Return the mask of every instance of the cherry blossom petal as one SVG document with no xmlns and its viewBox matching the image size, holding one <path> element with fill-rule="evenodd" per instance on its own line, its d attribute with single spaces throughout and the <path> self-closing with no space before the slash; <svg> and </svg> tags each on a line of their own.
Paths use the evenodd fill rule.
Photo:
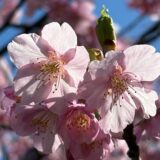
<svg viewBox="0 0 160 160">
<path fill-rule="evenodd" d="M 50 92 L 50 93 L 47 99 L 43 101 L 47 104 L 47 105 L 50 110 L 55 113 L 59 115 L 60 115 L 64 114 L 64 110 L 66 110 L 66 106 L 71 103 L 75 99 L 76 95 L 76 88 L 72 87 L 69 86 L 64 80 L 60 80 L 60 84 L 59 85 L 58 90 L 53 93 L 54 92 Z"/>
<path fill-rule="evenodd" d="M 55 152 L 58 148 L 61 143 L 61 142 L 58 136 L 57 135 L 56 136 L 54 132 L 55 128 L 53 127 L 56 127 L 52 124 L 54 123 L 52 122 L 46 132 L 39 135 L 34 135 L 36 134 L 32 135 L 32 137 L 34 142 L 34 146 L 40 151 L 46 154 L 48 154 L 52 152 Z"/>
<path fill-rule="evenodd" d="M 66 64 L 70 62 L 75 56 L 76 52 L 76 48 L 72 48 L 70 49 L 66 52 L 64 53 L 66 54 L 61 55 L 61 57 L 62 61 Z"/>
<path fill-rule="evenodd" d="M 64 114 L 61 118 L 61 126 L 60 133 L 63 138 L 63 140 L 66 146 L 68 147 L 74 143 L 91 143 L 97 136 L 99 132 L 99 126 L 97 120 L 93 118 L 91 114 L 82 108 L 79 107 L 79 108 L 75 106 L 76 107 L 70 108 L 70 111 L 66 114 Z M 82 126 L 79 122 L 84 120 L 85 121 Z M 81 119 L 79 119 L 78 118 L 76 122 L 75 120 L 76 116 L 79 118 L 80 115 L 81 117 Z M 76 138 L 79 137 L 78 139 Z"/>
<path fill-rule="evenodd" d="M 37 128 L 35 127 L 38 127 L 32 124 L 33 122 L 34 117 L 38 117 L 38 114 L 40 118 L 42 116 L 40 115 L 44 112 L 46 112 L 46 108 L 45 107 L 41 107 L 37 106 L 34 107 L 30 105 L 31 106 L 27 106 L 23 105 L 25 106 L 19 105 L 17 103 L 17 105 L 13 107 L 10 118 L 10 122 L 11 126 L 16 132 L 17 133 L 22 136 L 26 136 L 32 134 L 36 131 Z"/>
<path fill-rule="evenodd" d="M 4 91 L 1 87 L 0 90 L 0 103 L 4 97 L 5 96 Z"/>
<path fill-rule="evenodd" d="M 129 87 L 129 92 L 135 97 L 139 100 L 141 106 L 140 106 L 143 110 L 145 118 L 149 118 L 151 116 L 155 116 L 156 114 L 157 107 L 156 106 L 155 102 L 158 98 L 158 96 L 156 92 L 155 91 L 145 92 L 146 91 L 141 88 L 135 87 L 134 88 L 134 89 Z"/>
<path fill-rule="evenodd" d="M 54 157 L 54 160 L 67 160 L 65 149 L 64 145 L 60 145 L 54 153 L 52 153 L 51 158 L 53 159 Z"/>
<path fill-rule="evenodd" d="M 103 61 L 93 60 L 95 61 L 91 61 L 91 64 L 90 62 L 89 67 L 84 79 L 84 81 L 88 81 L 98 79 L 99 81 L 103 81 L 107 78 L 106 75 L 107 74 L 105 69 L 103 68 L 101 63 L 105 61 L 101 60 Z"/>
<path fill-rule="evenodd" d="M 1 101 L 0 99 L 0 105 L 1 109 L 2 109 L 6 111 L 6 116 L 8 114 L 9 116 L 11 108 L 15 103 L 15 101 L 5 96 Z"/>
<path fill-rule="evenodd" d="M 12 111 L 10 119 L 11 126 L 19 135 L 23 136 L 32 135 L 32 137 L 35 143 L 33 144 L 39 149 L 45 153 L 50 153 L 52 150 L 53 143 L 55 142 L 55 147 L 59 145 L 59 140 L 57 141 L 55 141 L 56 121 L 57 116 L 48 110 L 49 109 L 45 106 L 38 105 L 34 106 L 28 106 L 16 105 L 15 108 L 12 109 Z"/>
<path fill-rule="evenodd" d="M 75 33 L 70 25 L 66 23 L 64 23 L 60 26 L 58 23 L 54 22 L 52 22 L 44 27 L 42 31 L 42 38 L 46 40 L 55 50 L 56 51 L 60 53 L 58 54 L 63 54 L 71 48 L 75 48 L 75 47 L 77 44 L 77 38 Z"/>
<path fill-rule="evenodd" d="M 62 38 L 62 42 L 64 43 L 60 43 L 61 45 L 60 52 L 63 53 L 67 51 L 67 50 L 71 48 L 75 48 L 75 47 L 77 44 L 77 37 L 72 27 L 67 23 L 63 23 L 61 27 L 61 31 L 63 36 Z"/>
<path fill-rule="evenodd" d="M 105 133 L 108 132 L 109 124 L 110 122 L 110 128 L 112 132 L 117 133 L 123 131 L 123 130 L 127 125 L 132 123 L 134 119 L 135 114 L 136 106 L 134 102 L 130 96 L 126 91 L 124 94 L 119 97 L 119 99 L 111 108 L 102 120 L 100 120 L 102 129 Z"/>
<path fill-rule="evenodd" d="M 105 83 L 100 83 L 96 81 L 92 81 L 92 82 L 85 83 L 81 83 L 83 84 L 79 86 L 78 93 L 78 99 L 82 99 L 86 100 L 87 108 L 91 111 L 95 111 L 98 107 L 102 106 L 105 102 L 105 96 L 104 98 L 105 88 L 106 87 Z"/>
<path fill-rule="evenodd" d="M 21 99 L 21 103 L 28 104 L 31 102 L 39 102 L 45 99 L 49 94 L 52 89 L 52 83 L 50 83 L 50 82 L 44 85 L 38 80 L 37 81 L 37 77 L 40 73 L 39 66 L 39 64 L 29 64 L 22 67 L 18 70 L 15 78 L 14 81 L 15 94 L 18 96 L 22 97 Z"/>
<path fill-rule="evenodd" d="M 87 51 L 84 47 L 76 47 L 76 51 L 75 55 L 72 60 L 68 62 L 65 66 L 65 68 L 70 76 L 70 78 L 71 76 L 74 82 L 74 86 L 77 87 L 79 83 L 79 82 L 83 80 L 83 76 L 86 71 L 86 69 L 88 65 L 89 59 L 89 55 Z"/>
<path fill-rule="evenodd" d="M 105 134 L 101 131 L 100 131 L 95 140 L 90 143 L 85 143 L 85 142 L 80 144 L 74 143 L 71 145 L 70 150 L 74 158 L 75 159 L 92 160 L 94 159 L 99 160 L 107 160 L 109 159 L 110 145 L 109 147 L 110 142 L 110 138 L 109 134 Z"/>
<path fill-rule="evenodd" d="M 54 52 L 55 50 L 51 47 L 49 43 L 41 37 L 39 37 L 39 38 L 36 43 L 36 44 L 40 49 L 41 52 L 48 57 L 50 54 L 50 52 Z"/>
<path fill-rule="evenodd" d="M 155 52 L 155 48 L 151 47 L 153 46 L 145 45 L 136 45 L 131 47 L 130 47 L 124 51 L 125 57 L 125 64 L 127 64 L 125 72 L 126 71 L 131 72 L 137 75 L 141 76 L 142 81 L 150 81 L 154 80 L 159 76 L 160 66 L 160 54 L 156 53 Z"/>
<path fill-rule="evenodd" d="M 34 62 L 35 59 L 45 57 L 45 55 L 41 52 L 40 48 L 36 44 L 39 38 L 39 36 L 35 34 L 24 34 L 17 36 L 10 44 L 9 42 L 8 48 L 7 46 L 8 51 L 16 66 L 18 68 L 22 67 L 24 65 Z"/>
<path fill-rule="evenodd" d="M 155 117 L 151 117 L 150 119 L 143 120 L 139 123 L 140 124 L 136 126 L 135 129 L 136 137 L 138 134 L 139 138 L 142 134 L 144 130 L 145 132 L 145 136 L 146 136 L 150 138 L 156 137 L 154 138 L 160 138 L 160 127 L 159 123 L 160 121 L 160 114 L 158 111 Z"/>
<path fill-rule="evenodd" d="M 89 79 L 90 77 L 92 81 L 93 80 L 95 79 L 100 82 L 100 81 L 104 82 L 105 81 L 103 80 L 108 81 L 108 79 L 111 75 L 115 68 L 116 62 L 121 63 L 123 63 L 120 61 L 123 61 L 124 55 L 125 54 L 121 53 L 112 51 L 111 52 L 107 52 L 105 55 L 106 58 L 100 61 L 96 60 L 92 61 L 89 65 L 88 71 L 87 74 L 89 74 L 89 75 L 85 77 L 85 81 L 89 81 Z"/>
<path fill-rule="evenodd" d="M 1 89 L 0 87 L 0 108 L 6 111 L 6 115 L 7 117 L 10 113 L 10 111 L 12 107 L 16 101 L 17 100 L 18 100 L 14 93 L 13 86 L 8 86 L 8 87 Z"/>
</svg>

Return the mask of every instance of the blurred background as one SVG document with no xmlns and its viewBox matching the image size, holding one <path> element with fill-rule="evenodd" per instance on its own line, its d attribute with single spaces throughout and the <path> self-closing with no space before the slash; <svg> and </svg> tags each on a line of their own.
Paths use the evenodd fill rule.
<svg viewBox="0 0 160 160">
<path fill-rule="evenodd" d="M 35 33 L 40 34 L 41 28 L 46 24 L 53 21 L 58 21 L 59 23 L 68 22 L 75 30 L 78 36 L 78 44 L 91 48 L 101 48 L 97 40 L 95 30 L 96 20 L 100 15 L 100 11 L 104 4 L 108 9 L 110 14 L 113 19 L 117 37 L 117 43 L 116 50 L 123 50 L 127 47 L 134 44 L 150 44 L 154 46 L 158 52 L 160 49 L 160 0 L 0 0 L 0 88 L 6 87 L 12 84 L 13 77 L 16 73 L 16 69 L 13 63 L 11 62 L 7 53 L 7 44 L 17 35 L 24 33 Z M 54 158 L 54 155 L 47 156 L 39 152 L 33 148 L 32 140 L 28 137 L 20 137 L 13 132 L 9 125 L 8 120 L 3 110 L 0 109 L 0 160 L 59 160 Z M 141 151 L 141 156 L 142 160 L 160 160 L 160 141 L 156 139 L 152 139 L 148 140 L 145 136 L 139 143 Z M 114 152 L 111 153 L 111 160 L 128 160 L 126 153 L 128 149 L 124 141 L 120 140 L 115 143 L 116 148 Z"/>
</svg>

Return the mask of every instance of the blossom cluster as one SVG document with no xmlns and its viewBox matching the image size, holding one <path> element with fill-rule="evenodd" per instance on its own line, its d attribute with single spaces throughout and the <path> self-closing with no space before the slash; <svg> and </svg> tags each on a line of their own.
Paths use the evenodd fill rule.
<svg viewBox="0 0 160 160">
<path fill-rule="evenodd" d="M 14 10 L 18 2 L 18 0 L 11 0 L 13 1 L 9 0 L 1 0 L 0 3 L 0 26 L 2 26 L 7 18 L 11 11 Z"/>
<path fill-rule="evenodd" d="M 36 14 L 38 10 L 41 10 L 42 14 L 46 15 L 45 22 L 46 23 L 53 22 L 51 21 L 56 21 L 60 23 L 64 22 L 64 21 L 72 25 L 72 26 L 76 32 L 79 38 L 79 43 L 81 44 L 85 43 L 88 46 L 92 47 L 96 47 L 98 44 L 96 39 L 95 26 L 96 17 L 94 13 L 93 13 L 95 6 L 95 2 L 92 0 L 70 0 L 72 1 L 64 0 L 44 0 L 46 1 L 40 0 L 36 1 L 30 0 L 2 0 L 0 3 L 0 26 L 6 25 L 7 24 L 15 26 L 18 28 L 25 28 L 25 26 L 35 28 L 34 25 L 37 22 L 31 17 L 35 17 Z M 41 28 L 39 27 L 43 25 L 43 21 L 42 24 L 38 26 L 35 27 L 39 29 Z"/>
<path fill-rule="evenodd" d="M 45 2 L 42 0 L 37 1 L 27 0 L 26 5 L 27 3 L 27 10 L 26 14 L 30 16 L 34 14 L 36 10 L 43 8 L 48 14 L 48 22 L 56 21 L 60 23 L 64 22 L 64 21 L 70 24 L 71 24 L 78 36 L 79 45 L 80 44 L 85 44 L 90 47 L 94 47 L 98 46 L 97 39 L 96 41 L 95 26 L 96 17 L 93 12 L 95 8 L 95 5 L 93 0 L 70 0 L 72 1 L 64 0 L 46 0 Z"/>
<path fill-rule="evenodd" d="M 159 20 L 160 16 L 160 1 L 158 0 L 129 0 L 129 4 L 131 7 L 139 9 L 143 14 L 153 15 L 157 17 Z"/>
<path fill-rule="evenodd" d="M 137 45 L 129 47 L 123 51 L 112 51 L 106 52 L 104 57 L 99 60 L 95 60 L 91 61 L 87 49 L 83 46 L 77 46 L 77 37 L 71 26 L 67 23 L 60 24 L 55 21 L 44 26 L 40 36 L 36 34 L 22 34 L 16 37 L 13 41 L 8 44 L 8 51 L 12 60 L 18 69 L 12 87 L 1 90 L 0 95 L 1 107 L 5 109 L 10 120 L 11 127 L 21 136 L 31 136 L 34 142 L 35 147 L 47 154 L 53 152 L 52 156 L 58 160 L 65 160 L 69 157 L 76 160 L 109 160 L 110 154 L 114 149 L 114 140 L 117 136 L 122 134 L 124 129 L 130 124 L 134 124 L 137 128 L 135 128 L 135 132 L 139 137 L 145 133 L 151 136 L 160 137 L 160 127 L 158 128 L 155 123 L 159 117 L 158 107 L 159 107 L 158 95 L 154 88 L 154 82 L 160 74 L 160 54 L 156 53 L 154 48 L 149 45 Z M 152 134 L 148 128 L 151 123 L 156 129 Z"/>
</svg>

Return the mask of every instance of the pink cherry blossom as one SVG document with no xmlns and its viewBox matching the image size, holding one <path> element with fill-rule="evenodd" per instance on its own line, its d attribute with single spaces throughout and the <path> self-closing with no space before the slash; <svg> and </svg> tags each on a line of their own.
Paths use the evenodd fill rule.
<svg viewBox="0 0 160 160">
<path fill-rule="evenodd" d="M 77 38 L 75 33 L 70 25 L 64 22 L 61 26 L 58 23 L 54 22 L 45 26 L 42 30 L 41 36 L 34 34 L 23 34 L 16 37 L 8 46 L 8 50 L 14 62 L 18 69 L 16 76 L 14 80 L 14 86 L 16 95 L 22 97 L 21 100 L 23 103 L 27 104 L 31 102 L 39 102 L 46 99 L 48 97 L 62 97 L 66 93 L 74 92 L 80 81 L 83 80 L 83 76 L 85 72 L 88 65 L 89 60 L 89 56 L 86 49 L 82 46 L 77 46 Z"/>
<path fill-rule="evenodd" d="M 54 160 L 52 159 L 57 160 L 67 160 L 66 153 L 64 145 L 60 145 L 56 150 L 56 151 L 50 154 L 46 159 L 46 157 L 42 160 Z"/>
<path fill-rule="evenodd" d="M 33 137 L 35 147 L 41 151 L 43 151 L 45 153 L 49 153 L 56 150 L 59 145 L 61 144 L 60 140 L 56 134 L 57 129 L 57 125 L 58 117 L 55 113 L 51 112 L 44 104 L 30 105 L 27 106 L 27 105 L 16 104 L 12 109 L 10 116 L 10 122 L 11 126 L 16 132 L 18 134 L 22 136 L 29 136 L 29 135 Z"/>
<path fill-rule="evenodd" d="M 19 1 L 20 0 L 1 0 L 1 4 L 2 6 L 0 8 L 0 25 L 1 27 L 4 23 L 7 17 L 8 17 L 10 13 L 16 6 Z"/>
<path fill-rule="evenodd" d="M 11 82 L 12 76 L 11 75 L 11 71 L 9 66 L 6 60 L 2 58 L 1 60 L 0 58 L 0 87 L 2 87 L 3 88 L 8 86 Z"/>
<path fill-rule="evenodd" d="M 105 134 L 101 131 L 100 131 L 95 140 L 94 140 L 90 143 L 84 143 L 86 142 L 79 144 L 72 144 L 72 147 L 71 145 L 70 150 L 75 160 L 77 159 L 90 160 L 96 159 L 97 160 L 106 160 L 111 158 L 109 158 L 110 148 L 110 138 L 109 134 Z"/>
<path fill-rule="evenodd" d="M 129 0 L 129 5 L 134 8 L 136 8 L 142 11 L 142 13 L 153 15 L 156 15 L 158 18 L 160 15 L 160 1 L 158 0 Z"/>
<path fill-rule="evenodd" d="M 10 111 L 12 107 L 15 103 L 19 103 L 20 101 L 20 97 L 16 96 L 14 92 L 13 86 L 8 86 L 8 87 L 1 89 L 0 90 L 0 108 L 6 111 L 7 114 L 10 114 Z"/>
<path fill-rule="evenodd" d="M 15 103 L 15 101 L 9 98 L 5 95 L 5 89 L 0 88 L 0 123 L 3 124 L 7 124 L 7 126 L 9 122 L 8 118 L 10 118 L 6 115 L 6 111 L 9 112 L 9 108 Z"/>
<path fill-rule="evenodd" d="M 61 118 L 61 127 L 60 132 L 64 140 L 67 145 L 71 145 L 68 143 L 74 143 L 91 142 L 98 133 L 99 131 L 98 122 L 91 113 L 86 111 L 85 109 L 85 105 L 81 104 L 74 104 L 74 105 L 69 107 L 69 109 Z M 69 139 L 67 138 L 70 137 Z M 76 138 L 79 137 L 78 139 Z"/>
<path fill-rule="evenodd" d="M 86 160 L 99 159 L 103 159 L 107 157 L 108 157 L 110 150 L 110 135 L 108 134 L 104 134 L 102 130 L 100 130 L 99 126 L 98 121 L 93 114 L 86 110 L 86 105 L 84 104 L 71 104 L 61 117 L 60 126 L 59 132 L 64 142 L 65 148 L 70 151 L 74 159 L 82 159 Z"/>
<path fill-rule="evenodd" d="M 114 144 L 115 148 L 113 150 L 110 154 L 110 160 L 118 160 L 116 159 L 121 160 L 129 160 L 127 158 L 128 156 L 127 155 L 128 147 L 125 141 L 124 140 L 120 140 L 116 139 L 114 142 Z"/>
<path fill-rule="evenodd" d="M 94 11 L 95 5 L 93 0 L 74 0 L 70 1 L 64 0 L 47 0 L 45 1 L 41 0 L 37 1 L 27 0 L 26 5 L 27 3 L 27 15 L 31 16 L 36 10 L 41 8 L 47 12 L 48 15 L 47 22 L 56 21 L 60 23 L 65 22 L 71 24 L 78 36 L 79 41 L 78 42 L 79 44 L 84 45 L 88 47 L 95 47 L 99 45 L 95 35 L 95 25 L 96 17 L 93 11 Z"/>
<path fill-rule="evenodd" d="M 120 53 L 112 51 L 106 54 L 106 58 L 101 61 L 93 61 L 90 65 L 88 71 L 85 76 L 83 81 L 79 87 L 79 99 L 84 99 L 89 107 L 90 110 L 94 111 L 98 109 L 100 114 L 101 118 L 100 122 L 104 130 L 110 126 L 112 132 L 117 132 L 122 131 L 127 125 L 133 122 L 135 115 L 135 111 L 139 109 L 143 111 L 143 117 L 148 118 L 151 116 L 155 116 L 156 112 L 156 107 L 155 102 L 158 98 L 156 93 L 148 86 L 149 82 L 155 80 L 159 76 L 160 72 L 160 54 L 156 53 L 154 48 L 148 45 L 136 45 L 126 49 L 123 53 Z"/>
<path fill-rule="evenodd" d="M 158 101 L 156 101 L 157 108 L 157 112 L 156 116 L 153 117 L 149 119 L 143 119 L 137 124 L 136 125 L 134 130 L 135 134 L 138 138 L 139 139 L 144 135 L 146 137 L 151 138 L 155 137 L 153 138 L 160 138 L 160 127 L 159 123 L 160 119 L 160 97 Z"/>
</svg>

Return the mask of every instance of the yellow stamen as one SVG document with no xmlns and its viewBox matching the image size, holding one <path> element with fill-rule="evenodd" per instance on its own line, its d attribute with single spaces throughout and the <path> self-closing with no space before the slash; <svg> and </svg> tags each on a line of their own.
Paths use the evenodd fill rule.
<svg viewBox="0 0 160 160">
<path fill-rule="evenodd" d="M 68 117 L 68 119 L 66 123 L 67 127 L 70 128 L 74 128 L 79 130 L 80 131 L 86 131 L 90 126 L 90 117 L 86 114 L 82 112 L 77 110 L 78 111 L 74 111 L 70 117 Z"/>
<path fill-rule="evenodd" d="M 61 58 L 56 55 L 56 53 L 52 52 L 48 52 L 51 54 L 49 55 L 47 60 L 44 60 L 40 62 L 41 66 L 40 68 L 40 72 L 37 76 L 36 78 L 39 80 L 40 80 L 40 82 L 39 86 L 42 85 L 44 85 L 50 82 L 52 82 L 55 86 L 55 90 L 57 90 L 59 83 L 60 79 L 64 77 L 65 73 L 64 66 L 63 68 L 64 63 Z"/>
</svg>

